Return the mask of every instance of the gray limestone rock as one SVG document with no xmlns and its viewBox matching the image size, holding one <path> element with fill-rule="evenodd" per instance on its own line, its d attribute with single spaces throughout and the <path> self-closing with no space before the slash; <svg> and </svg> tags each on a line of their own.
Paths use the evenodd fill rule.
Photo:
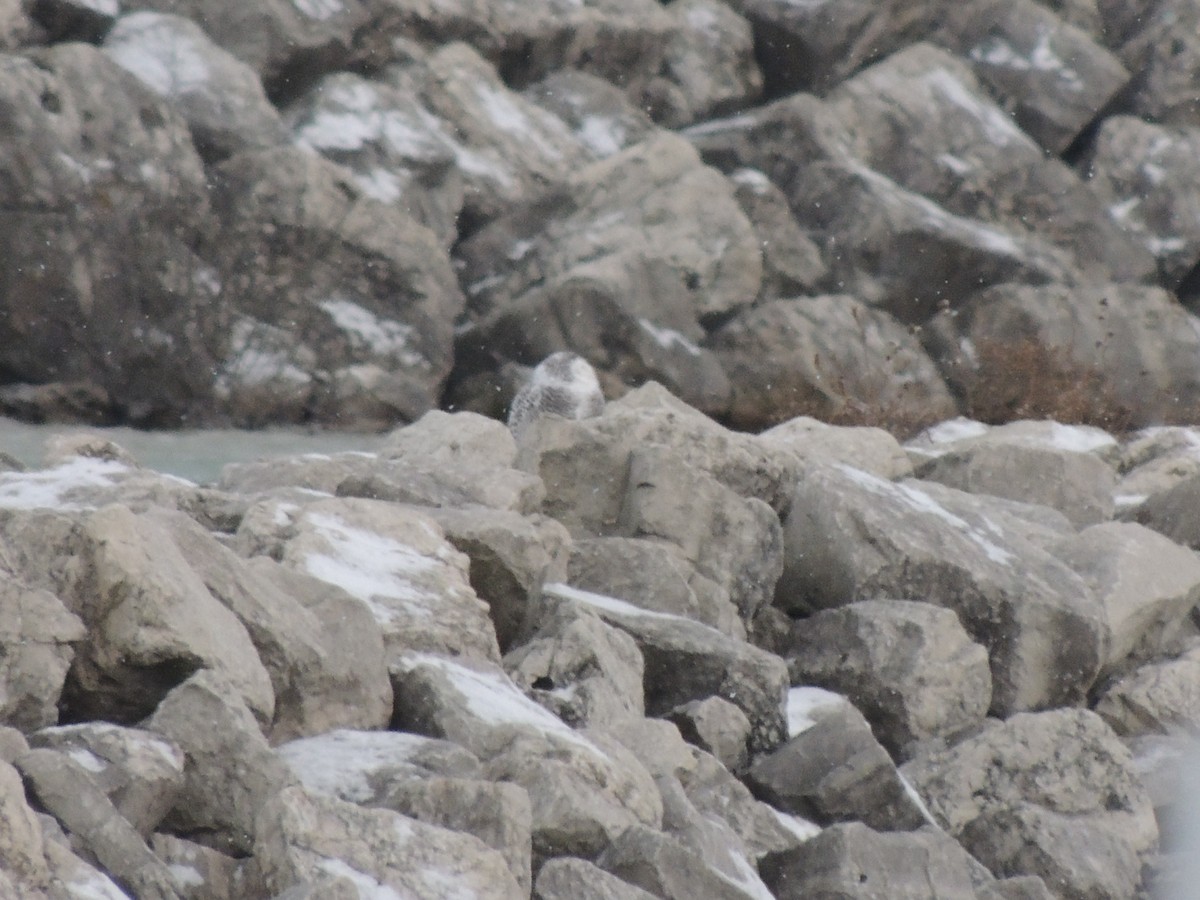
<svg viewBox="0 0 1200 900">
<path fill-rule="evenodd" d="M 121 815 L 83 765 L 67 752 L 48 749 L 32 749 L 17 761 L 17 766 L 29 784 L 36 799 L 97 862 L 140 897 L 165 900 L 178 900 L 168 867 L 156 857 L 137 830 Z"/>
<path fill-rule="evenodd" d="M 645 662 L 644 686 L 647 715 L 664 715 L 683 703 L 712 696 L 720 696 L 737 706 L 751 722 L 750 747 L 757 752 L 775 746 L 783 737 L 783 701 L 787 683 L 786 665 L 781 659 L 746 642 L 735 640 L 711 628 L 682 617 L 648 611 L 620 600 L 562 585 L 546 585 L 538 607 L 550 611 L 561 605 L 583 607 L 628 633 L 638 645 Z"/>
<path fill-rule="evenodd" d="M 1200 357 L 1200 338 L 1192 325 L 1194 319 L 1167 291 L 1147 285 L 1109 284 L 1080 287 L 1058 284 L 1039 286 L 1009 284 L 980 290 L 954 314 L 931 323 L 927 344 L 951 386 L 962 396 L 967 413 L 989 422 L 1031 417 L 1088 423 L 1116 432 L 1149 425 L 1194 421 L 1200 392 L 1197 362 Z"/>
<path fill-rule="evenodd" d="M 805 415 L 844 425 L 881 424 L 895 432 L 911 432 L 954 415 L 957 407 L 937 369 L 918 341 L 886 312 L 869 308 L 848 294 L 773 300 L 739 314 L 710 335 L 707 346 L 714 351 L 732 380 L 733 394 L 727 417 L 737 427 L 756 430 Z"/>
<path fill-rule="evenodd" d="M 1027 519 L 1016 517 L 1002 501 L 913 480 L 895 484 L 848 466 L 813 466 L 799 483 L 785 527 L 786 564 L 776 592 L 776 605 L 788 610 L 813 611 L 881 597 L 899 597 L 941 605 L 955 611 L 972 640 L 988 648 L 992 673 L 992 711 L 1002 714 L 1078 701 L 1084 697 L 1103 663 L 1105 628 L 1098 606 L 1080 576 L 1029 538 L 1039 534 Z"/>
<path fill-rule="evenodd" d="M 1148 248 L 1156 258 L 1161 285 L 1176 289 L 1200 259 L 1200 169 L 1196 165 L 1200 136 L 1194 128 L 1171 128 L 1133 116 L 1119 115 L 1104 118 L 1087 161 L 1090 187 L 1107 203 L 1110 214 Z"/>
<path fill-rule="evenodd" d="M 986 0 L 947 7 L 947 19 L 939 25 L 935 38 L 967 59 L 977 77 L 994 92 L 1001 107 L 1012 115 L 1017 124 L 1051 154 L 1061 155 L 1130 80 L 1130 74 L 1118 59 L 1095 38 L 1061 18 L 1061 14 L 1029 0 L 1015 2 Z"/>
<path fill-rule="evenodd" d="M 583 859 L 568 857 L 560 857 L 546 862 L 539 871 L 533 886 L 533 900 L 651 900 L 655 896 L 611 874 Z"/>
<path fill-rule="evenodd" d="M 74 653 L 72 645 L 85 637 L 84 623 L 66 608 L 60 600 L 45 590 L 30 589 L 9 574 L 0 578 L 0 661 L 0 719 L 4 724 L 30 730 L 52 724 L 58 717 L 58 704 Z"/>
<path fill-rule="evenodd" d="M 1063 540 L 1055 547 L 1059 557 L 1082 576 L 1103 609 L 1109 633 L 1102 676 L 1126 669 L 1140 661 L 1154 658 L 1178 644 L 1184 622 L 1200 601 L 1200 556 L 1142 525 L 1112 522 L 1093 526 Z"/>
<path fill-rule="evenodd" d="M 796 621 L 787 657 L 792 684 L 819 686 L 845 695 L 869 721 L 876 737 L 893 755 L 906 756 L 910 745 L 934 738 L 952 737 L 982 723 L 991 702 L 991 679 L 987 651 L 969 638 L 953 611 L 919 602 L 882 599 L 857 602 Z"/>
<path fill-rule="evenodd" d="M 275 545 L 271 552 L 284 566 L 342 589 L 367 606 L 383 634 L 386 662 L 390 668 L 402 654 L 412 651 L 444 652 L 497 662 L 501 656 L 486 604 L 477 597 L 469 581 L 469 558 L 454 548 L 433 519 L 413 508 L 377 500 L 340 498 L 318 500 L 305 506 L 286 509 L 273 522 Z"/>
<path fill-rule="evenodd" d="M 168 693 L 143 727 L 168 739 L 184 753 L 184 784 L 163 825 L 178 835 L 203 834 L 210 845 L 233 852 L 248 853 L 255 843 L 255 817 L 268 799 L 296 780 L 285 764 L 273 753 L 247 706 L 232 693 L 230 683 L 213 671 L 201 670 Z"/>
<path fill-rule="evenodd" d="M 748 785 L 758 798 L 781 810 L 826 825 L 838 822 L 861 821 L 876 829 L 906 831 L 919 827 L 927 821 L 921 807 L 906 788 L 885 748 L 874 738 L 869 723 L 850 703 L 845 702 L 815 710 L 807 727 L 792 729 L 788 741 L 772 752 L 755 757 L 745 777 Z"/>
<path fill-rule="evenodd" d="M 358 428 L 381 428 L 416 419 L 435 405 L 452 364 L 453 321 L 464 304 L 447 252 L 432 232 L 405 213 L 365 194 L 347 171 L 301 146 L 239 152 L 212 169 L 212 203 L 220 224 L 220 237 L 208 249 L 229 317 L 210 390 L 232 421 L 248 426 L 271 422 L 355 423 Z"/>
<path fill-rule="evenodd" d="M 618 598 L 639 607 L 693 619 L 738 639 L 745 637 L 745 627 L 726 589 L 699 572 L 678 546 L 651 538 L 603 537 L 580 539 L 572 542 L 565 581 L 581 589 Z"/>
<path fill-rule="evenodd" d="M 411 654 L 398 661 L 394 673 L 397 689 L 396 726 L 461 744 L 484 761 L 484 779 L 515 782 L 527 790 L 532 805 L 534 853 L 545 856 L 598 853 L 614 835 L 635 824 L 657 825 L 661 817 L 661 802 L 648 774 L 628 751 L 598 733 L 578 733 L 553 714 L 524 695 L 499 667 L 424 654 Z"/>
<path fill-rule="evenodd" d="M 45 728 L 30 734 L 30 747 L 57 750 L 67 755 L 86 770 L 94 782 L 109 798 L 118 813 L 146 839 L 175 804 L 184 782 L 184 755 L 177 746 L 148 731 L 99 722 Z"/>
<path fill-rule="evenodd" d="M 1130 880 L 1129 863 L 1156 846 L 1158 830 L 1147 793 L 1133 770 L 1129 751 L 1100 717 L 1087 710 L 1063 709 L 1018 715 L 990 726 L 946 750 L 936 751 L 905 764 L 901 770 L 928 805 L 935 819 L 952 834 L 996 856 L 988 860 L 1009 874 L 1038 874 L 1054 879 L 1053 891 L 1085 897 L 1098 881 L 1110 878 L 1109 891 Z M 1098 836 L 1095 844 L 1082 844 L 1072 823 Z M 1094 861 L 1087 860 L 1087 846 L 1101 847 Z M 1099 875 L 1091 863 L 1106 859 Z"/>
<path fill-rule="evenodd" d="M 152 12 L 137 12 L 118 18 L 103 40 L 103 49 L 116 63 L 140 79 L 148 88 L 175 106 L 187 121 L 198 151 L 208 161 L 224 158 L 239 150 L 274 146 L 285 142 L 285 131 L 280 116 L 265 95 L 259 76 L 252 68 L 213 42 L 199 25 L 183 16 Z"/>
<path fill-rule="evenodd" d="M 306 793 L 302 788 L 288 787 L 265 802 L 259 812 L 256 830 L 255 854 L 271 894 L 277 894 L 302 881 L 326 875 L 348 877 L 356 887 L 420 896 L 457 893 L 495 900 L 513 900 L 526 896 L 509 870 L 502 855 L 474 837 L 427 824 L 386 809 L 368 809 L 331 798 Z"/>
<path fill-rule="evenodd" d="M 644 660 L 636 642 L 624 631 L 606 624 L 595 614 L 585 610 L 561 605 L 548 615 L 539 617 L 537 631 L 505 656 L 504 663 L 507 673 L 527 694 L 572 727 L 601 729 L 627 718 L 642 718 L 644 714 Z"/>
<path fill-rule="evenodd" d="M 1028 503 L 1043 504 L 1059 510 L 1078 528 L 1094 525 L 1112 518 L 1116 474 L 1112 467 L 1094 454 L 1062 448 L 1032 446 L 998 439 L 978 441 L 962 449 L 950 449 L 915 469 L 919 478 L 940 483 L 966 492 L 999 496 Z"/>
<path fill-rule="evenodd" d="M 710 753 L 731 771 L 738 772 L 744 770 L 748 762 L 748 742 L 751 728 L 749 720 L 734 704 L 717 695 L 703 699 L 691 701 L 676 708 L 667 714 L 666 718 L 676 724 L 685 740 Z"/>
<path fill-rule="evenodd" d="M 885 897 L 891 900 L 926 900 L 930 898 L 965 898 L 1005 896 L 985 893 L 993 880 L 987 871 L 947 834 L 930 827 L 910 832 L 876 832 L 860 822 L 834 825 L 793 851 L 769 857 L 763 864 L 764 879 L 780 900 L 830 896 L 858 900 L 873 900 Z M 1044 892 L 1031 897 L 1050 897 Z"/>
</svg>

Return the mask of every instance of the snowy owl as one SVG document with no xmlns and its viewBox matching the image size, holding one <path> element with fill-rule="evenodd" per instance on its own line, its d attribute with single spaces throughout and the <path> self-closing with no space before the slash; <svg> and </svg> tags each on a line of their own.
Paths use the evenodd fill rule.
<svg viewBox="0 0 1200 900">
<path fill-rule="evenodd" d="M 594 370 L 587 361 L 575 353 L 563 351 L 550 355 L 535 368 L 526 384 L 518 391 L 510 407 L 508 425 L 514 436 L 519 438 L 522 432 L 542 414 L 553 414 L 572 419 L 580 419 L 598 415 L 603 411 L 605 402 Z"/>
</svg>

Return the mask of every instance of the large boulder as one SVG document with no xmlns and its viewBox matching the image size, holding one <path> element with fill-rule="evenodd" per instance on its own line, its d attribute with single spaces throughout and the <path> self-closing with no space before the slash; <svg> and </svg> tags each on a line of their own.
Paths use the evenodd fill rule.
<svg viewBox="0 0 1200 900">
<path fill-rule="evenodd" d="M 1156 846 L 1158 831 L 1150 801 L 1133 767 L 1129 751 L 1099 717 L 1087 710 L 1063 709 L 1015 716 L 1003 723 L 995 723 L 951 748 L 920 757 L 904 765 L 901 770 L 924 799 L 936 820 L 995 870 L 1010 874 L 1039 874 L 1065 896 L 1128 897 L 1139 880 L 1138 857 Z"/>
<path fill-rule="evenodd" d="M 255 851 L 266 888 L 275 896 L 308 879 L 348 878 L 356 895 L 359 887 L 372 889 L 378 894 L 425 896 L 458 894 L 494 900 L 513 900 L 526 896 L 505 863 L 504 857 L 475 837 L 427 824 L 390 810 L 364 808 L 335 799 L 312 794 L 299 787 L 286 788 L 261 806 L 257 820 Z"/>
<path fill-rule="evenodd" d="M 706 345 L 715 352 L 732 382 L 732 399 L 726 418 L 736 427 L 757 430 L 806 414 L 832 423 L 882 425 L 893 431 L 910 432 L 952 416 L 958 409 L 938 370 L 918 341 L 886 312 L 871 309 L 846 294 L 775 300 L 738 314 L 710 336 Z"/>
<path fill-rule="evenodd" d="M 229 314 L 229 328 L 212 388 L 226 414 L 241 425 L 315 420 L 363 429 L 414 420 L 435 405 L 451 366 L 453 320 L 464 304 L 446 252 L 434 234 L 413 218 L 364 194 L 342 169 L 303 147 L 279 147 L 237 153 L 213 169 L 213 204 L 221 224 L 220 237 L 208 248 Z"/>
<path fill-rule="evenodd" d="M 138 77 L 151 90 L 168 101 L 186 119 L 198 151 L 207 160 L 220 159 L 242 149 L 269 147 L 282 143 L 286 136 L 278 111 L 268 102 L 257 72 L 214 43 L 197 23 L 180 16 L 153 12 L 142 12 L 120 17 L 107 34 L 102 48 L 116 63 Z"/>
<path fill-rule="evenodd" d="M 0 720 L 3 724 L 30 730 L 54 724 L 58 717 L 58 707 L 67 673 L 74 655 L 73 644 L 83 639 L 86 633 L 82 620 L 67 610 L 59 599 L 47 591 L 30 589 L 8 574 L 0 579 L 0 644 L 4 649 L 0 672 Z"/>
<path fill-rule="evenodd" d="M 931 44 L 914 44 L 855 75 L 835 89 L 827 100 L 854 136 L 856 153 L 864 163 L 955 214 L 985 220 L 1020 235 L 1034 233 L 1067 252 L 1079 268 L 1095 276 L 1121 282 L 1141 280 L 1155 272 L 1153 256 L 1110 217 L 1100 199 L 1060 160 L 1046 157 L 1042 148 L 1015 124 L 1008 113 L 992 101 L 967 63 Z M 982 41 L 1000 36 L 994 31 L 981 34 Z"/>
<path fill-rule="evenodd" d="M 38 51 L 32 56 L 4 56 L 0 65 L 0 101 L 12 114 L 0 140 L 0 168 L 9 173 L 0 189 L 0 343 L 5 382 L 55 386 L 68 400 L 45 397 L 51 408 L 91 421 L 122 420 L 150 424 L 177 424 L 188 414 L 197 422 L 211 416 L 213 363 L 220 357 L 220 337 L 229 322 L 211 271 L 193 250 L 211 221 L 204 171 L 186 123 L 166 102 L 96 47 L 71 42 Z"/>
<path fill-rule="evenodd" d="M 954 609 L 972 639 L 988 648 L 992 672 L 992 711 L 1001 714 L 1082 701 L 1102 665 L 1105 631 L 1097 606 L 1082 578 L 1029 539 L 1030 522 L 1013 514 L 1003 501 L 913 480 L 895 484 L 844 465 L 813 465 L 800 480 L 785 525 L 785 568 L 776 590 L 776 606 L 798 611 L 834 608 L 856 601 L 883 598 L 919 600 Z"/>
<path fill-rule="evenodd" d="M 505 359 L 534 363 L 557 350 L 572 349 L 616 382 L 659 380 L 701 410 L 721 411 L 728 403 L 729 383 L 715 358 L 699 345 L 705 334 L 700 324 L 746 305 L 758 292 L 762 271 L 761 252 L 753 229 L 734 199 L 730 183 L 702 163 L 687 142 L 663 132 L 638 145 L 579 170 L 565 186 L 488 225 L 458 247 L 474 327 L 460 336 L 459 348 L 468 371 L 489 371 Z"/>
<path fill-rule="evenodd" d="M 991 677 L 986 650 L 970 639 L 953 611 L 923 603 L 900 600 L 865 600 L 816 614 L 795 624 L 787 659 L 793 685 L 814 685 L 845 694 L 870 722 L 876 738 L 892 753 L 903 756 L 912 744 L 940 737 L 950 737 L 981 724 L 991 703 Z"/>
<path fill-rule="evenodd" d="M 397 684 L 396 724 L 405 729 L 459 743 L 482 760 L 484 779 L 515 782 L 527 790 L 532 807 L 533 850 L 541 856 L 598 854 L 616 835 L 635 825 L 659 826 L 662 814 L 661 800 L 647 772 L 627 750 L 601 734 L 576 732 L 548 710 L 526 697 L 498 666 L 415 652 L 400 659 L 395 668 Z"/>
<path fill-rule="evenodd" d="M 787 686 L 787 668 L 781 659 L 748 643 L 731 638 L 707 626 L 682 617 L 643 609 L 630 603 L 563 585 L 554 584 L 545 586 L 539 605 L 549 612 L 562 605 L 584 607 L 632 636 L 644 658 L 644 688 L 647 715 L 661 715 L 684 703 L 717 695 L 736 705 L 751 722 L 750 746 L 754 750 L 768 750 L 784 738 L 783 696 Z"/>
</svg>

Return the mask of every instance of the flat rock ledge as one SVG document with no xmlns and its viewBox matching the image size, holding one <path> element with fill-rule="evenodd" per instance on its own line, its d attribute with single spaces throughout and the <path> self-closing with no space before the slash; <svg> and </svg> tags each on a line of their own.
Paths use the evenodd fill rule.
<svg viewBox="0 0 1200 900">
<path fill-rule="evenodd" d="M 378 452 L 296 456 L 227 466 L 217 483 L 202 486 L 148 469 L 98 434 L 54 438 L 41 468 L 0 473 L 0 895 L 27 900 L 299 900 L 303 898 L 752 898 L 1130 898 L 1186 896 L 1187 816 L 1198 803 L 1177 781 L 1197 759 L 1200 571 L 1195 504 L 1182 504 L 1200 469 L 1200 432 L 1177 426 L 1122 436 L 1040 419 L 993 427 L 960 418 L 931 427 L 903 446 L 880 430 L 794 419 L 758 436 L 730 431 L 652 382 L 584 419 L 537 417 L 520 434 L 476 412 L 433 412 L 392 432 Z"/>
</svg>

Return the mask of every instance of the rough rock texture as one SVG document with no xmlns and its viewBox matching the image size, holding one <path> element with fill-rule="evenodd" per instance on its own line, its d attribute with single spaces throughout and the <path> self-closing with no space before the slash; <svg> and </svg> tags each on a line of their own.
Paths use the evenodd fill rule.
<svg viewBox="0 0 1200 900">
<path fill-rule="evenodd" d="M 393 432 L 374 451 L 241 462 L 204 487 L 150 470 L 102 435 L 68 436 L 49 445 L 40 466 L 0 452 L 0 896 L 26 900 L 229 900 L 470 896 L 565 898 L 879 896 L 1144 898 L 1197 880 L 1186 874 L 1188 735 L 1200 729 L 1196 665 L 1200 591 L 1200 168 L 1200 7 L 1192 0 L 894 0 L 832 3 L 777 0 L 0 0 L 0 413 L 28 420 L 156 427 L 295 426 Z M 531 370 L 556 351 L 580 355 L 597 373 L 586 418 L 505 416 Z"/>
<path fill-rule="evenodd" d="M 1200 572 L 1194 551 L 1151 527 L 1110 518 L 1119 507 L 1167 527 L 1155 504 L 1187 486 L 1193 431 L 1178 427 L 1117 438 L 1099 429 L 1028 420 L 995 427 L 959 418 L 930 427 L 903 447 L 881 430 L 790 419 L 760 437 L 730 432 L 653 384 L 612 402 L 591 419 L 538 418 L 519 437 L 479 414 L 434 412 L 393 432 L 376 453 L 239 464 L 210 489 L 148 471 L 118 446 L 94 434 L 55 440 L 41 469 L 0 472 L 0 544 L 15 623 L 3 634 L 9 726 L 0 734 L 0 868 L 8 895 L 41 899 L 55 878 L 160 898 L 360 897 L 384 891 L 510 897 L 801 897 L 823 889 L 853 896 L 1024 898 L 1091 896 L 1132 899 L 1174 873 L 1186 802 L 1171 779 L 1183 734 L 1197 726 L 1195 613 Z M 916 471 L 950 477 L 969 461 L 975 493 L 910 476 Z M 1114 497 L 1138 471 L 1158 492 L 1133 506 Z M 1055 480 L 1035 461 L 1098 477 Z"/>
</svg>

